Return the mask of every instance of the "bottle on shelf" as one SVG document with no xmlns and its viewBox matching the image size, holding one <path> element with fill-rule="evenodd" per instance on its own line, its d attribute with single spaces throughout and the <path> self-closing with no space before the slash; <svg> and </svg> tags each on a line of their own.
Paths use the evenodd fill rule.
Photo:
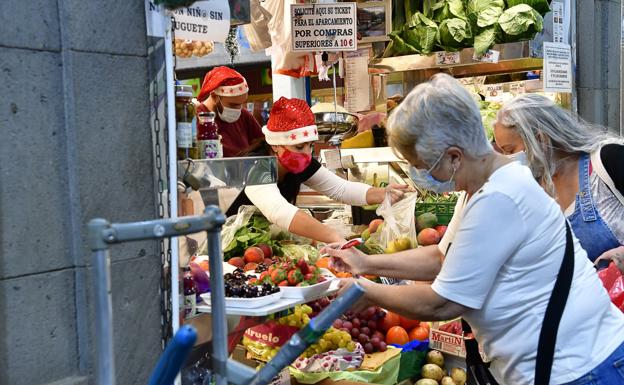
<svg viewBox="0 0 624 385">
<path fill-rule="evenodd" d="M 197 292 L 196 286 L 189 266 L 183 267 L 183 281 L 184 303 L 184 319 L 189 318 L 195 316 L 197 312 L 196 306 L 197 300 L 196 296 Z"/>
<path fill-rule="evenodd" d="M 215 112 L 200 112 L 198 116 L 197 129 L 197 140 L 199 151 L 199 159 L 214 159 L 223 157 L 223 151 L 217 125 L 215 121 Z"/>
<path fill-rule="evenodd" d="M 198 159 L 198 153 L 196 141 L 193 134 L 194 130 L 193 126 L 195 115 L 195 107 L 192 101 L 193 94 L 191 86 L 181 85 L 176 85 L 176 97 L 175 101 L 176 113 L 176 131 L 177 153 L 178 160 L 183 160 L 189 158 L 194 159 Z"/>
</svg>

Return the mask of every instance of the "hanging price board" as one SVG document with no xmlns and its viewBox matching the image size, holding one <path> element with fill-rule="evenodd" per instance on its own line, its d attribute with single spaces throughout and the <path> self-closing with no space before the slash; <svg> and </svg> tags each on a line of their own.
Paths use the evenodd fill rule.
<svg viewBox="0 0 624 385">
<path fill-rule="evenodd" d="M 292 39 L 294 51 L 352 51 L 357 49 L 357 36 L 356 3 L 318 3 L 314 4 L 291 4 Z"/>
</svg>

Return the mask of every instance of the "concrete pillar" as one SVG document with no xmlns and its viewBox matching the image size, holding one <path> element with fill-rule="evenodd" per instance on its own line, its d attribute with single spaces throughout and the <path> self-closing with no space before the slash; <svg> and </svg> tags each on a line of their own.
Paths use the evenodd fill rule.
<svg viewBox="0 0 624 385">
<path fill-rule="evenodd" d="M 0 384 L 23 385 L 46 384 L 93 384 L 94 323 L 92 261 L 85 242 L 86 222 L 95 216 L 122 222 L 156 217 L 148 91 L 146 33 L 143 1 L 4 1 L 0 13 L 0 83 L 4 86 L 0 96 L 0 281 Z M 160 312 L 159 297 L 160 261 L 157 242 L 141 242 L 112 248 L 112 278 L 117 378 L 118 384 L 145 384 L 160 353 Z"/>
<path fill-rule="evenodd" d="M 622 13 L 620 0 L 576 0 L 577 56 L 577 73 L 578 111 L 581 116 L 591 122 L 607 126 L 612 130 L 619 133 L 620 129 L 620 87 L 621 37 Z"/>
</svg>

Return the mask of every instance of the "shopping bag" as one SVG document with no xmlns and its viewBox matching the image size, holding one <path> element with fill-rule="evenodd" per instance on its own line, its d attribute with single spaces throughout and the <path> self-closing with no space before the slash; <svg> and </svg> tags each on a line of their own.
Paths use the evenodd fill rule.
<svg viewBox="0 0 624 385">
<path fill-rule="evenodd" d="M 608 267 L 598 272 L 598 275 L 604 286 L 607 290 L 611 301 L 622 311 L 624 311 L 624 279 L 620 271 L 615 263 L 611 262 Z"/>
<path fill-rule="evenodd" d="M 379 229 L 371 238 L 375 237 L 377 242 L 385 249 L 386 253 L 392 253 L 416 247 L 417 245 L 417 237 L 414 212 L 417 198 L 417 193 L 407 193 L 405 198 L 393 204 L 388 194 L 377 210 L 377 214 L 383 217 L 384 222 L 380 232 Z"/>
</svg>

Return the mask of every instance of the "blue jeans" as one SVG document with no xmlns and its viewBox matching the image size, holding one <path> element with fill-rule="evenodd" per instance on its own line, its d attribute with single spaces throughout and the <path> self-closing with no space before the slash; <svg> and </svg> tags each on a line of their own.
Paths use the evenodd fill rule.
<svg viewBox="0 0 624 385">
<path fill-rule="evenodd" d="M 606 359 L 596 367 L 581 377 L 571 382 L 562 385 L 613 385 L 624 384 L 624 342 Z"/>
</svg>

